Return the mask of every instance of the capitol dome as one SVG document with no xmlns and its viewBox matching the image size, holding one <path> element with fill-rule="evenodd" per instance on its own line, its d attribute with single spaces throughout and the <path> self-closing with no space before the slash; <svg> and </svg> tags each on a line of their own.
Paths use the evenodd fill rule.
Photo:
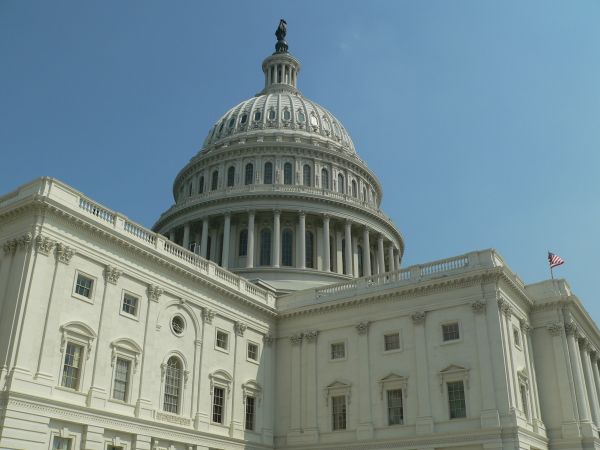
<svg viewBox="0 0 600 450">
<path fill-rule="evenodd" d="M 319 286 L 346 279 L 398 269 L 404 249 L 403 238 L 392 222 L 380 209 L 382 189 L 376 176 L 359 157 L 349 134 L 339 120 L 325 108 L 303 96 L 297 86 L 300 62 L 289 53 L 286 40 L 278 40 L 275 52 L 262 62 L 265 85 L 257 95 L 236 105 L 219 118 L 211 128 L 200 150 L 177 175 L 173 185 L 174 205 L 161 215 L 153 229 L 194 252 L 279 293 Z"/>
</svg>

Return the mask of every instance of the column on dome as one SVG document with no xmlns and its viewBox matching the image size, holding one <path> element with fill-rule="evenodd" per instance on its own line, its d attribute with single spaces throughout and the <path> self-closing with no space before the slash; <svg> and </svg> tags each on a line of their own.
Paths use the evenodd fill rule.
<svg viewBox="0 0 600 450">
<path fill-rule="evenodd" d="M 364 276 L 370 276 L 371 274 L 370 246 L 369 235 L 369 230 L 366 225 L 363 231 L 363 258 Z"/>
<path fill-rule="evenodd" d="M 335 272 L 339 274 L 343 274 L 343 261 L 342 259 L 343 255 L 342 246 L 343 240 L 343 236 L 338 225 L 335 228 Z"/>
<path fill-rule="evenodd" d="M 399 270 L 400 268 L 400 253 L 399 249 L 396 249 L 395 256 L 395 270 Z"/>
<path fill-rule="evenodd" d="M 323 253 L 324 257 L 323 264 L 323 270 L 329 273 L 330 269 L 330 257 L 331 259 L 330 250 L 330 217 L 327 215 L 323 215 Z"/>
<path fill-rule="evenodd" d="M 300 210 L 299 217 L 299 252 L 297 267 L 304 269 L 306 260 L 306 233 L 305 212 Z"/>
<path fill-rule="evenodd" d="M 229 267 L 229 251 L 230 241 L 231 219 L 231 213 L 226 213 L 224 219 L 223 241 L 222 250 L 222 256 L 221 263 L 222 267 L 227 268 Z"/>
<path fill-rule="evenodd" d="M 592 351 L 590 354 L 592 374 L 594 382 L 593 384 L 595 389 L 596 398 L 600 401 L 600 374 L 598 366 L 598 355 L 597 351 Z"/>
<path fill-rule="evenodd" d="M 379 234 L 378 239 L 378 273 L 380 274 L 385 272 L 385 265 L 384 244 L 384 238 L 382 234 Z"/>
<path fill-rule="evenodd" d="M 355 234 L 352 237 L 352 252 L 353 272 L 353 276 L 356 278 L 360 276 L 359 273 L 358 249 L 358 238 Z"/>
<path fill-rule="evenodd" d="M 392 242 L 390 242 L 388 248 L 388 260 L 389 270 L 390 272 L 395 271 L 394 264 L 394 248 Z"/>
<path fill-rule="evenodd" d="M 246 268 L 254 268 L 254 235 L 255 215 L 255 211 L 249 211 L 248 216 L 248 226 L 247 230 L 248 235 L 247 240 L 247 251 L 246 264 Z"/>
<path fill-rule="evenodd" d="M 184 224 L 183 241 L 182 245 L 185 249 L 189 249 L 190 239 L 190 223 L 188 222 Z"/>
<path fill-rule="evenodd" d="M 353 275 L 352 254 L 352 244 L 351 225 L 351 221 L 346 219 L 345 226 L 345 275 Z"/>
<path fill-rule="evenodd" d="M 209 219 L 210 218 L 206 217 L 203 220 L 202 227 L 201 248 L 200 253 L 203 258 L 207 258 L 207 245 L 208 241 L 209 225 Z"/>
<path fill-rule="evenodd" d="M 277 268 L 280 267 L 281 255 L 281 228 L 280 223 L 281 211 L 275 209 L 274 213 L 273 230 L 273 246 L 272 244 L 273 252 L 273 267 Z"/>
</svg>

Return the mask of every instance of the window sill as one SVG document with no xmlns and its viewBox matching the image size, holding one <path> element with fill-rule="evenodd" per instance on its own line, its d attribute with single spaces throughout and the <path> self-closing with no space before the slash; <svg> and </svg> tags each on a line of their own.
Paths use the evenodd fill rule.
<svg viewBox="0 0 600 450">
<path fill-rule="evenodd" d="M 93 297 L 92 298 L 81 295 L 74 292 L 72 293 L 72 297 L 78 300 L 80 300 L 90 304 L 94 304 Z"/>
<path fill-rule="evenodd" d="M 245 359 L 250 363 L 257 365 L 259 365 L 259 361 L 255 359 L 247 358 Z"/>
<path fill-rule="evenodd" d="M 383 350 L 382 354 L 386 355 L 389 354 L 399 353 L 403 351 L 402 347 L 397 349 L 385 350 Z"/>
<path fill-rule="evenodd" d="M 222 353 L 229 354 L 229 349 L 225 349 L 216 345 L 215 344 L 214 349 Z"/>
<path fill-rule="evenodd" d="M 462 338 L 460 338 L 458 339 L 450 340 L 446 341 L 442 341 L 440 345 L 450 345 L 460 343 L 462 342 Z"/>
<path fill-rule="evenodd" d="M 139 318 L 137 316 L 124 312 L 121 309 L 119 313 L 121 316 L 134 321 L 139 322 Z"/>
</svg>

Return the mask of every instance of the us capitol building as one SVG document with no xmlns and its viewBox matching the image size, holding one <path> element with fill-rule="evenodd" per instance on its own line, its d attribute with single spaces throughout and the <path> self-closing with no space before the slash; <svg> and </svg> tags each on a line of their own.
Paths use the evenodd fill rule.
<svg viewBox="0 0 600 450">
<path fill-rule="evenodd" d="M 405 450 L 600 449 L 600 333 L 564 279 L 526 285 L 495 250 L 482 250 L 401 269 L 405 239 L 380 208 L 383 190 L 376 176 L 360 158 L 346 129 L 328 110 L 303 96 L 297 87 L 301 63 L 289 53 L 282 20 L 275 52 L 261 63 L 266 80 L 262 92 L 230 109 L 213 125 L 201 149 L 177 175 L 172 188 L 175 202 L 149 230 L 55 179 L 39 178 L 0 198 L 0 420 L 0 449 L 83 450 L 401 449 Z"/>
</svg>

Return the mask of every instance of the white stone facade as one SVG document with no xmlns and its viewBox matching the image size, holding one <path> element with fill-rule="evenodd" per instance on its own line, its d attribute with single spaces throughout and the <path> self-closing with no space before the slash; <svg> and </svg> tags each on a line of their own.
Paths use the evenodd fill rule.
<svg viewBox="0 0 600 450">
<path fill-rule="evenodd" d="M 331 113 L 301 97 L 296 85 L 300 64 L 284 51 L 264 60 L 265 89 L 253 100 L 240 103 L 216 123 L 200 152 L 174 180 L 175 205 L 160 217 L 152 232 L 57 180 L 41 177 L 0 199 L 0 449 L 166 450 L 247 449 L 600 449 L 600 332 L 564 279 L 526 285 L 493 249 L 400 269 L 404 238 L 379 208 L 382 191 L 377 179 L 357 156 L 350 137 Z M 261 114 L 254 129 L 244 128 L 260 106 Z M 346 187 L 340 191 L 333 182 L 340 174 Z M 229 167 L 233 167 L 232 186 L 227 186 Z M 214 190 L 208 179 L 218 172 Z M 323 168 L 331 178 L 324 185 Z M 246 184 L 247 164 L 253 165 Z M 231 123 L 231 133 L 219 134 Z"/>
</svg>

